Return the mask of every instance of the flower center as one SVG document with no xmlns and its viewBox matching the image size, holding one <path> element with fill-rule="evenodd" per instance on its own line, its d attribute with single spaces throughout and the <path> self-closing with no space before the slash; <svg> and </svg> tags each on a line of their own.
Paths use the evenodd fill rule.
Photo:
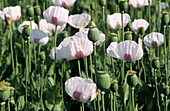
<svg viewBox="0 0 170 111">
<path fill-rule="evenodd" d="M 157 41 L 152 41 L 152 46 L 155 47 L 158 45 Z"/>
<path fill-rule="evenodd" d="M 76 52 L 75 56 L 76 58 L 80 58 L 84 57 L 84 55 L 82 51 L 77 51 L 79 52 Z"/>
<path fill-rule="evenodd" d="M 121 28 L 121 24 L 118 22 L 117 21 L 116 28 L 119 29 Z"/>
<path fill-rule="evenodd" d="M 127 61 L 131 61 L 132 59 L 132 58 L 131 54 L 125 54 L 124 56 L 124 60 Z"/>
<path fill-rule="evenodd" d="M 39 43 L 39 40 L 41 39 L 35 38 L 34 37 L 34 42 L 37 43 Z"/>
<path fill-rule="evenodd" d="M 64 2 L 62 2 L 61 6 L 63 7 L 67 7 L 67 4 Z"/>
<path fill-rule="evenodd" d="M 58 24 L 58 18 L 56 17 L 52 17 L 52 19 L 51 20 L 53 24 Z"/>
<path fill-rule="evenodd" d="M 80 97 L 81 93 L 77 91 L 74 91 L 73 94 L 73 98 L 78 101 L 80 101 Z"/>
</svg>

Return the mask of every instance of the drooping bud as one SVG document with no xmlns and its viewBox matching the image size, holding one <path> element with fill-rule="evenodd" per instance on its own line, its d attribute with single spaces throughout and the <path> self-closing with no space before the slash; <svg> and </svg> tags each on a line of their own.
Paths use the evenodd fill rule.
<svg viewBox="0 0 170 111">
<path fill-rule="evenodd" d="M 100 33 L 98 29 L 97 27 L 96 29 L 96 26 L 93 21 L 90 23 L 94 25 L 91 25 L 89 30 L 88 33 L 88 39 L 94 43 L 100 39 Z"/>
<path fill-rule="evenodd" d="M 152 66 L 155 70 L 156 69 L 160 68 L 160 60 L 159 59 L 161 58 L 157 57 L 153 57 L 155 58 L 152 58 Z"/>
<path fill-rule="evenodd" d="M 163 12 L 162 13 L 162 18 L 163 24 L 168 24 L 170 21 L 170 13 L 165 11 Z"/>
<path fill-rule="evenodd" d="M 108 44 L 110 44 L 112 42 L 118 42 L 118 34 L 114 33 L 111 33 L 111 36 L 109 37 Z"/>
<path fill-rule="evenodd" d="M 25 40 L 28 40 L 28 38 L 31 34 L 31 30 L 32 32 L 31 27 L 30 25 L 24 25 L 23 28 L 22 35 Z"/>
<path fill-rule="evenodd" d="M 131 31 L 127 31 L 126 33 L 125 31 L 125 40 L 132 40 L 132 32 Z"/>
<path fill-rule="evenodd" d="M 134 87 L 138 84 L 138 78 L 136 74 L 136 71 L 128 71 L 127 82 L 129 86 Z"/>
<path fill-rule="evenodd" d="M 108 73 L 110 72 L 104 71 L 98 71 L 97 78 L 97 87 L 101 90 L 105 90 L 109 89 L 111 84 L 110 79 L 110 77 Z"/>
<path fill-rule="evenodd" d="M 118 81 L 117 80 L 113 80 L 110 87 L 111 91 L 114 93 L 118 91 Z"/>
<path fill-rule="evenodd" d="M 34 15 L 34 9 L 31 5 L 27 5 L 29 6 L 25 6 L 27 7 L 26 10 L 26 15 L 29 17 L 33 17 Z"/>
</svg>

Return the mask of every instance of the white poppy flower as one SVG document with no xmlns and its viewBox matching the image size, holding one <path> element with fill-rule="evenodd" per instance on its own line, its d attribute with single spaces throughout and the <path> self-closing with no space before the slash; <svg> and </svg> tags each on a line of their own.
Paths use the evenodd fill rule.
<svg viewBox="0 0 170 111">
<path fill-rule="evenodd" d="M 164 42 L 164 35 L 158 32 L 153 32 L 149 34 L 144 37 L 144 44 L 149 47 L 154 47 L 162 45 Z"/>
<path fill-rule="evenodd" d="M 160 11 L 161 11 L 169 7 L 169 4 L 165 2 L 161 2 L 160 5 Z"/>
<path fill-rule="evenodd" d="M 46 34 L 50 34 L 51 35 L 54 31 L 55 33 L 56 27 L 56 25 L 49 23 L 44 19 L 41 19 L 39 25 L 40 25 L 39 29 L 40 27 L 40 30 L 44 31 Z M 57 27 L 57 32 L 58 34 L 62 32 L 66 26 L 66 24 L 65 24 L 61 26 L 59 24 Z"/>
<path fill-rule="evenodd" d="M 78 29 L 85 28 L 89 23 L 91 19 L 91 16 L 89 14 L 83 13 L 82 14 L 78 14 L 72 15 L 69 16 L 68 24 L 69 24 L 73 27 Z"/>
<path fill-rule="evenodd" d="M 82 103 L 90 102 L 95 99 L 98 93 L 97 92 L 97 88 L 95 83 L 90 79 L 86 79 L 79 77 L 73 77 L 69 79 L 65 82 L 65 90 L 67 94 L 73 98 L 73 99 L 78 101 L 79 102 L 84 102 Z"/>
<path fill-rule="evenodd" d="M 56 60 L 70 60 L 77 59 L 90 55 L 93 51 L 93 43 L 89 40 L 87 39 L 86 34 L 83 33 L 69 37 L 65 38 L 59 45 L 56 49 Z M 54 47 L 51 51 L 50 56 L 53 60 L 55 56 L 54 55 Z"/>
<path fill-rule="evenodd" d="M 131 6 L 134 8 L 139 8 L 149 5 L 149 4 L 148 0 L 129 0 L 130 7 Z M 151 0 L 150 1 L 151 3 Z"/>
<path fill-rule="evenodd" d="M 115 13 L 111 15 L 108 15 L 107 18 L 107 25 L 108 25 L 110 29 L 116 30 L 117 29 L 121 29 L 122 27 L 122 17 L 121 13 Z M 129 14 L 125 14 L 127 13 L 123 14 L 123 23 L 124 27 L 127 25 L 130 20 L 130 18 Z"/>
<path fill-rule="evenodd" d="M 77 0 L 52 0 L 52 3 L 57 6 L 68 7 L 69 7 L 73 6 L 76 1 Z"/>
<path fill-rule="evenodd" d="M 47 34 L 42 31 L 38 29 L 34 29 L 33 31 L 32 29 L 32 32 L 30 36 L 30 40 L 32 43 L 36 43 L 44 45 L 47 44 L 48 40 L 49 42 L 49 36 L 48 38 Z"/>
<path fill-rule="evenodd" d="M 32 27 L 32 31 L 34 29 L 38 29 L 38 25 L 33 21 L 29 22 L 31 21 L 24 21 L 23 23 L 18 26 L 18 30 L 21 34 L 23 30 L 25 25 L 30 25 Z"/>
<path fill-rule="evenodd" d="M 141 27 L 142 28 L 143 28 L 145 32 L 149 26 L 149 24 L 146 20 L 142 19 L 136 19 L 138 20 L 134 20 L 131 25 L 131 29 L 136 32 L 139 32 Z"/>
<path fill-rule="evenodd" d="M 19 19 L 21 16 L 21 7 L 19 6 L 13 6 L 15 7 L 12 6 L 8 7 L 7 7 L 3 9 L 4 10 L 0 12 L 0 17 L 3 19 L 5 19 L 5 15 L 6 17 L 9 23 L 10 22 L 15 21 L 19 20 Z"/>
<path fill-rule="evenodd" d="M 66 9 L 62 7 L 58 6 L 51 6 L 43 12 L 43 15 L 46 20 L 51 23 L 57 25 L 62 25 L 66 23 L 67 23 L 68 19 L 68 17 L 69 11 Z"/>
<path fill-rule="evenodd" d="M 124 41 L 119 43 L 115 42 L 112 42 L 107 49 L 107 53 L 111 56 L 115 58 L 116 58 L 127 61 L 135 61 L 141 59 L 143 55 L 142 42 L 142 41 L 139 37 L 138 41 L 138 45 L 135 41 L 129 40 Z"/>
</svg>

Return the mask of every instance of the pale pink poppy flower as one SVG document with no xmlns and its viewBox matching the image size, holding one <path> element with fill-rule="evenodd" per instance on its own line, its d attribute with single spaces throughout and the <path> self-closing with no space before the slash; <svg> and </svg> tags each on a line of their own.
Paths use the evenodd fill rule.
<svg viewBox="0 0 170 111">
<path fill-rule="evenodd" d="M 129 0 L 129 3 L 131 7 L 135 8 L 139 8 L 149 5 L 149 4 L 148 0 Z M 151 1 L 152 0 L 150 0 L 150 1 Z"/>
<path fill-rule="evenodd" d="M 122 27 L 122 17 L 121 13 L 113 13 L 115 14 L 109 15 L 107 17 L 107 25 L 110 27 L 108 28 L 115 30 L 123 28 Z M 129 14 L 125 14 L 127 13 L 123 14 L 123 26 L 125 27 L 128 23 L 130 21 L 130 17 Z"/>
<path fill-rule="evenodd" d="M 129 40 L 124 41 L 119 43 L 115 42 L 112 42 L 107 49 L 107 53 L 111 56 L 115 58 L 127 61 L 135 61 L 141 59 L 143 56 L 142 41 L 139 37 L 138 41 L 138 45 L 135 41 Z"/>
<path fill-rule="evenodd" d="M 56 49 L 56 60 L 67 60 L 67 61 L 75 59 L 79 59 L 89 55 L 93 52 L 93 43 L 89 40 L 87 39 L 86 34 L 83 33 L 69 37 L 65 38 L 59 45 Z M 55 51 L 54 53 L 55 49 L 54 51 L 55 48 L 54 47 L 51 51 L 50 56 L 53 60 L 55 56 L 54 57 Z"/>
<path fill-rule="evenodd" d="M 153 32 L 149 34 L 144 37 L 144 44 L 149 47 L 156 47 L 162 45 L 164 42 L 164 35 L 158 32 Z"/>
<path fill-rule="evenodd" d="M 169 7 L 169 4 L 165 2 L 161 2 L 160 5 L 160 10 L 161 12 L 165 9 Z"/>
<path fill-rule="evenodd" d="M 97 46 L 101 44 L 101 43 L 105 41 L 105 34 L 101 31 L 99 31 L 100 35 L 100 36 L 99 40 L 95 42 L 96 47 Z M 86 34 L 87 39 L 88 38 L 88 34 L 89 28 L 81 28 L 81 30 L 74 35 L 77 35 L 82 33 Z"/>
<path fill-rule="evenodd" d="M 52 3 L 57 6 L 68 7 L 69 7 L 73 6 L 76 1 L 77 0 L 52 0 Z"/>
<path fill-rule="evenodd" d="M 19 20 L 19 19 L 21 16 L 21 7 L 19 6 L 13 6 L 15 7 L 12 6 L 8 7 L 7 7 L 3 9 L 4 10 L 0 12 L 0 17 L 3 19 L 5 19 L 5 15 L 6 17 L 9 23 L 10 22 L 15 21 Z"/>
<path fill-rule="evenodd" d="M 30 36 L 30 42 L 44 45 L 48 43 L 49 39 L 49 38 L 46 33 L 45 33 L 42 31 L 38 29 L 34 29 L 33 31 L 32 29 L 32 32 Z"/>
<path fill-rule="evenodd" d="M 23 30 L 25 25 L 30 25 L 32 27 L 32 31 L 34 29 L 38 29 L 38 25 L 33 21 L 29 22 L 31 21 L 24 21 L 23 23 L 18 26 L 18 30 L 21 34 Z"/>
<path fill-rule="evenodd" d="M 56 28 L 56 25 L 49 23 L 44 19 L 41 19 L 39 25 L 40 25 L 39 29 L 40 27 L 40 30 L 44 31 L 45 33 L 50 35 L 55 32 Z M 62 32 L 66 26 L 66 24 L 65 24 L 61 26 L 58 25 L 57 28 L 57 32 L 58 34 Z"/>
<path fill-rule="evenodd" d="M 79 102 L 85 103 L 90 102 L 95 99 L 98 93 L 97 92 L 97 88 L 95 83 L 90 79 L 88 79 L 80 77 L 73 77 L 69 79 L 65 82 L 65 89 L 66 93 L 70 96 L 75 100 Z"/>
<path fill-rule="evenodd" d="M 91 16 L 89 14 L 83 13 L 82 14 L 78 14 L 72 15 L 69 16 L 68 24 L 75 28 L 79 29 L 83 29 L 84 28 L 89 24 L 91 20 Z"/>
<path fill-rule="evenodd" d="M 139 32 L 141 28 L 143 28 L 145 32 L 148 28 L 149 27 L 149 23 L 145 20 L 143 19 L 136 19 L 138 20 L 134 20 L 131 25 L 131 29 L 136 32 Z"/>
<path fill-rule="evenodd" d="M 43 15 L 46 20 L 51 23 L 57 25 L 64 25 L 66 22 L 67 24 L 68 18 L 69 11 L 66 9 L 62 7 L 58 6 L 51 6 L 43 12 Z"/>
</svg>

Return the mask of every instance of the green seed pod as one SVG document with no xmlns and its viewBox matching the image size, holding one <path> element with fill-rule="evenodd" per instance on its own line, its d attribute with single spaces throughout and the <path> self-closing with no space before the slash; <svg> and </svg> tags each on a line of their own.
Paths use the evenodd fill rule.
<svg viewBox="0 0 170 111">
<path fill-rule="evenodd" d="M 90 28 L 88 32 L 88 39 L 94 43 L 99 40 L 100 36 L 100 32 L 99 32 L 98 28 Z"/>
<path fill-rule="evenodd" d="M 112 42 L 118 42 L 118 34 L 114 33 L 111 33 L 111 35 L 108 40 L 108 44 L 110 44 Z"/>
<path fill-rule="evenodd" d="M 138 78 L 136 74 L 136 71 L 128 71 L 127 82 L 129 86 L 134 87 L 138 84 Z"/>
<path fill-rule="evenodd" d="M 127 0 L 120 0 L 119 5 L 121 10 L 123 11 L 127 11 L 128 9 L 129 4 L 128 4 Z"/>
<path fill-rule="evenodd" d="M 99 2 L 101 6 L 105 6 L 106 4 L 106 0 L 100 0 Z"/>
<path fill-rule="evenodd" d="M 41 15 L 41 11 L 40 6 L 36 5 L 38 6 L 34 6 L 34 9 L 35 15 L 39 16 L 37 15 Z"/>
<path fill-rule="evenodd" d="M 10 96 L 10 90 L 0 90 L 0 101 L 4 101 L 8 100 L 8 99 Z"/>
<path fill-rule="evenodd" d="M 126 33 L 125 31 L 125 40 L 132 40 L 132 32 L 131 31 L 127 31 Z"/>
<path fill-rule="evenodd" d="M 39 53 L 40 59 L 41 61 L 45 61 L 46 58 L 45 53 L 46 52 L 41 52 Z"/>
<path fill-rule="evenodd" d="M 30 35 L 32 31 L 30 25 L 25 25 L 23 26 L 24 28 L 22 32 L 22 35 L 25 40 L 28 40 L 28 38 Z"/>
<path fill-rule="evenodd" d="M 117 85 L 118 81 L 114 80 L 113 80 L 110 87 L 111 91 L 114 93 L 118 91 L 118 83 Z"/>
<path fill-rule="evenodd" d="M 111 84 L 110 77 L 108 73 L 109 72 L 103 71 L 98 71 L 97 78 L 97 87 L 101 90 L 105 90 L 109 89 Z"/>
<path fill-rule="evenodd" d="M 142 35 L 146 34 L 145 33 L 144 27 L 140 27 L 139 29 L 139 33 Z"/>
<path fill-rule="evenodd" d="M 156 69 L 160 68 L 160 62 L 159 57 L 156 57 L 152 58 L 152 66 L 155 70 Z"/>
<path fill-rule="evenodd" d="M 170 13 L 165 11 L 164 11 L 162 15 L 162 20 L 164 24 L 168 24 L 170 20 L 170 16 L 169 18 Z"/>
<path fill-rule="evenodd" d="M 165 95 L 167 95 L 168 97 L 169 93 L 169 89 L 170 87 L 166 85 L 166 86 L 163 87 Z"/>
<path fill-rule="evenodd" d="M 63 31 L 62 34 L 64 38 L 69 37 L 68 31 Z"/>
<path fill-rule="evenodd" d="M 27 7 L 26 10 L 26 15 L 29 17 L 33 17 L 34 15 L 34 8 L 31 6 L 25 6 Z"/>
</svg>

